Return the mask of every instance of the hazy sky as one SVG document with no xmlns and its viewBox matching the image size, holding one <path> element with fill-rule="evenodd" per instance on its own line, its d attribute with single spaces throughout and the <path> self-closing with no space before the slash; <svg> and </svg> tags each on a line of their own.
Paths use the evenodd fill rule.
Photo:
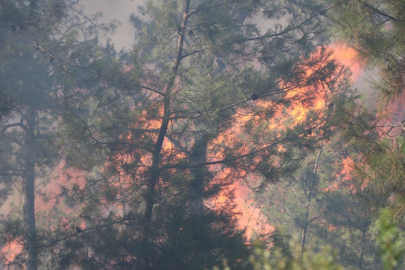
<svg viewBox="0 0 405 270">
<path fill-rule="evenodd" d="M 134 29 L 129 22 L 129 18 L 132 13 L 138 14 L 137 8 L 145 2 L 144 0 L 81 0 L 80 3 L 84 6 L 86 14 L 94 14 L 98 12 L 102 12 L 104 16 L 103 20 L 107 21 L 113 19 L 115 19 L 121 22 L 121 24 L 117 29 L 115 34 L 113 37 L 113 41 L 116 45 L 116 49 L 120 49 L 123 47 L 130 48 L 132 43 L 134 39 Z"/>
</svg>

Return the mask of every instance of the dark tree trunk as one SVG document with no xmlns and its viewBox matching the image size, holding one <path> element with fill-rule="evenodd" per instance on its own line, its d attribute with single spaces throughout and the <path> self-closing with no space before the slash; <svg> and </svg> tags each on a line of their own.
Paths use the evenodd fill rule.
<svg viewBox="0 0 405 270">
<path fill-rule="evenodd" d="M 309 225 L 308 222 L 308 205 L 306 211 L 306 224 L 305 224 L 303 229 L 302 232 L 301 250 L 301 255 L 303 254 L 305 246 L 306 239 L 308 226 Z"/>
<path fill-rule="evenodd" d="M 305 222 L 306 222 L 302 231 L 301 251 L 301 255 L 302 255 L 304 251 L 307 233 L 308 227 L 312 221 L 316 219 L 309 220 L 309 210 L 312 197 L 312 190 L 310 187 L 310 190 L 308 194 L 307 194 L 304 192 L 307 197 L 307 200 L 305 208 L 306 208 L 306 215 Z M 322 145 L 317 157 L 314 168 L 313 172 L 316 173 L 317 173 L 319 165 L 319 161 L 323 150 L 324 143 L 322 141 Z"/>
<path fill-rule="evenodd" d="M 359 255 L 358 268 L 361 269 L 362 269 L 363 257 L 363 248 L 365 237 L 365 231 L 362 231 L 362 235 L 360 248 Z"/>
<path fill-rule="evenodd" d="M 142 269 L 150 269 L 149 253 L 150 253 L 148 242 L 149 242 L 150 232 L 152 221 L 153 207 L 155 203 L 155 189 L 160 176 L 160 167 L 159 169 L 160 156 L 164 140 L 166 135 L 170 120 L 172 95 L 174 84 L 183 55 L 184 34 L 186 29 L 190 4 L 190 0 L 185 0 L 185 4 L 181 29 L 178 39 L 176 60 L 172 69 L 173 73 L 167 84 L 164 99 L 164 108 L 163 119 L 159 131 L 158 137 L 154 146 L 152 157 L 152 163 L 150 171 L 150 177 L 147 184 L 147 190 L 145 194 L 146 206 L 144 214 L 144 219 L 142 240 L 141 242 L 143 251 L 142 258 Z"/>
<path fill-rule="evenodd" d="M 35 206 L 35 157 L 36 153 L 35 148 L 35 130 L 36 124 L 35 117 L 36 113 L 34 108 L 30 107 L 27 114 L 27 126 L 25 137 L 25 175 L 23 178 L 23 218 L 25 227 L 29 235 L 27 243 L 28 253 L 28 259 L 25 265 L 27 270 L 37 270 L 37 238 L 36 229 Z"/>
<path fill-rule="evenodd" d="M 206 159 L 208 142 L 207 136 L 204 130 L 202 135 L 196 136 L 196 140 L 190 154 L 190 161 L 192 165 L 197 165 L 191 170 L 192 176 L 192 180 L 189 187 L 190 193 L 190 207 L 191 215 L 198 217 L 203 214 L 203 192 L 205 184 L 205 179 L 206 169 L 204 165 L 199 165 L 204 163 Z"/>
</svg>

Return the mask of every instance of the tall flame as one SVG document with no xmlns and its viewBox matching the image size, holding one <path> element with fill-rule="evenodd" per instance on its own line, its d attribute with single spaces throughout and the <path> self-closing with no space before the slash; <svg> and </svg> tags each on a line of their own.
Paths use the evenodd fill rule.
<svg viewBox="0 0 405 270">
<path fill-rule="evenodd" d="M 249 187 L 241 185 L 239 181 L 232 185 L 235 190 L 235 195 L 236 211 L 240 213 L 239 222 L 240 229 L 246 229 L 246 234 L 249 239 L 255 232 L 270 232 L 274 227 L 265 222 L 263 217 L 260 213 L 260 205 L 256 205 L 254 201 L 250 197 L 251 191 Z M 338 44 L 329 46 L 334 52 L 332 57 L 339 61 L 343 65 L 350 68 L 352 72 L 352 81 L 355 82 L 359 80 L 364 72 L 362 66 L 357 60 L 357 54 L 355 50 L 344 45 Z M 325 93 L 320 90 L 315 97 L 315 99 L 309 107 L 301 103 L 297 103 L 290 107 L 287 114 L 293 119 L 293 125 L 300 123 L 305 117 L 310 110 L 321 110 L 326 105 L 326 98 Z M 350 158 L 346 158 L 343 163 L 343 167 L 340 173 L 347 181 L 352 169 Z M 285 126 L 287 118 L 281 118 L 276 115 L 275 119 L 267 125 L 270 130 L 281 126 Z M 234 138 L 238 136 L 238 127 L 223 138 L 220 137 L 216 143 L 227 143 L 232 142 Z M 257 120 L 258 116 L 254 116 L 242 113 L 236 114 L 241 116 L 238 122 L 243 123 L 253 119 Z M 294 99 L 295 95 L 305 93 L 306 89 L 297 89 L 293 92 L 289 93 L 287 97 Z M 270 102 L 260 101 L 255 105 L 265 107 L 273 105 Z M 242 154 L 247 151 L 249 146 L 245 145 L 240 150 Z M 221 201 L 226 201 L 228 198 L 221 198 Z M 312 74 L 308 71 L 307 75 L 308 77 Z M 329 189 L 337 188 L 335 187 L 329 187 Z"/>
</svg>

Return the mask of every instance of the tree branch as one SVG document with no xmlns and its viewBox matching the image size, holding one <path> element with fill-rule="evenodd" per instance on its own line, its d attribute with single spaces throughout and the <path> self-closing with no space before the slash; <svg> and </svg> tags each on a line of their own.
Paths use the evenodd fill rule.
<svg viewBox="0 0 405 270">
<path fill-rule="evenodd" d="M 331 8 L 329 7 L 322 11 L 310 17 L 299 24 L 295 26 L 290 28 L 286 28 L 284 31 L 277 33 L 269 34 L 261 36 L 246 39 L 242 39 L 231 42 L 229 43 L 238 43 L 250 41 L 259 40 L 263 39 L 268 38 L 285 35 L 286 34 L 299 28 L 316 17 L 323 14 Z"/>
<path fill-rule="evenodd" d="M 404 22 L 404 20 L 400 20 L 382 11 L 370 4 L 365 1 L 361 1 L 357 0 L 366 7 L 379 14 L 380 15 L 385 17 L 391 20 L 398 22 Z"/>
<path fill-rule="evenodd" d="M 27 128 L 21 123 L 15 123 L 7 125 L 4 127 L 3 128 L 2 132 L 5 132 L 8 128 L 15 127 L 19 127 L 23 129 L 25 131 L 27 131 Z"/>
</svg>

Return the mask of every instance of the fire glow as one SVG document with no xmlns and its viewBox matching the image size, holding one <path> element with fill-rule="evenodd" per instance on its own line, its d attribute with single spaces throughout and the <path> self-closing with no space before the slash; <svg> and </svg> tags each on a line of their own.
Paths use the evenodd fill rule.
<svg viewBox="0 0 405 270">
<path fill-rule="evenodd" d="M 240 183 L 240 178 L 230 184 L 229 189 L 233 190 L 235 207 L 234 212 L 240 214 L 238 217 L 240 229 L 246 229 L 246 237 L 251 238 L 254 232 L 271 232 L 272 226 L 266 223 L 260 213 L 260 206 L 254 206 L 254 200 L 248 196 L 252 192 L 249 187 Z M 239 118 L 237 122 L 241 124 L 227 131 L 212 142 L 209 151 L 208 161 L 216 160 L 224 158 L 224 153 L 219 152 L 215 153 L 212 150 L 215 144 L 225 144 L 234 142 L 238 136 L 243 125 L 249 121 L 260 121 L 261 116 L 245 114 L 242 110 L 237 113 Z M 363 71 L 359 63 L 355 62 L 356 54 L 353 49 L 342 46 L 334 45 L 334 57 L 347 66 L 351 68 L 353 81 L 358 80 L 362 74 Z M 318 93 L 317 98 L 313 101 L 312 106 L 305 106 L 301 104 L 296 104 L 290 107 L 288 114 L 294 118 L 294 124 L 298 124 L 305 116 L 309 110 L 319 110 L 325 106 L 325 98 L 322 93 Z M 13 261 L 16 255 L 22 251 L 22 246 L 12 242 L 2 248 L 2 254 L 7 256 L 8 261 Z M 220 178 L 228 178 L 232 175 L 243 177 L 247 176 L 241 172 L 237 173 L 225 169 L 217 173 Z M 134 162 L 131 156 L 124 153 L 114 157 L 120 161 L 121 165 Z M 55 202 L 45 202 L 39 199 L 37 205 L 41 205 L 40 211 L 45 211 L 51 209 L 55 204 Z M 285 119 L 278 119 L 279 122 L 268 122 L 267 127 L 270 131 L 277 127 L 281 127 L 285 126 Z M 144 123 L 148 123 L 147 127 L 143 126 L 139 128 L 154 129 L 159 128 L 160 122 L 152 119 L 152 121 L 145 119 Z M 175 146 L 166 139 L 163 148 L 163 152 L 171 152 L 176 150 Z M 216 199 L 218 203 L 227 203 L 230 199 L 225 193 L 219 195 Z M 258 100 L 254 105 L 265 108 L 272 105 L 272 103 Z M 246 154 L 249 150 L 249 145 L 243 144 L 239 149 L 239 154 Z M 149 156 L 143 156 L 140 161 L 147 167 L 151 164 Z M 57 189 L 61 185 L 49 184 L 49 189 L 54 191 L 55 195 Z M 184 153 L 178 153 L 178 159 L 184 157 Z M 59 181 L 66 181 L 66 178 L 60 177 Z M 344 172 L 350 170 L 345 166 Z M 76 178 L 80 176 L 73 172 Z M 128 141 L 131 141 L 131 137 L 127 137 Z M 275 120 L 281 116 L 276 116 Z M 83 183 L 78 184 L 82 187 Z M 62 170 L 61 166 L 58 170 Z"/>
<path fill-rule="evenodd" d="M 254 200 L 249 197 L 251 193 L 251 189 L 245 185 L 241 185 L 238 181 L 232 185 L 235 191 L 235 197 L 234 201 L 236 205 L 235 211 L 241 215 L 238 217 L 240 229 L 246 229 L 246 234 L 247 238 L 251 238 L 254 234 L 254 232 L 267 233 L 271 232 L 273 227 L 266 222 L 260 212 L 260 206 L 255 205 Z M 343 45 L 331 45 L 330 47 L 334 52 L 332 57 L 337 59 L 343 65 L 350 68 L 352 75 L 351 79 L 354 83 L 363 75 L 363 69 L 358 61 L 356 61 L 357 54 L 354 49 L 348 47 Z M 290 110 L 287 115 L 292 116 L 294 125 L 299 124 L 310 110 L 320 110 L 325 106 L 326 102 L 325 92 L 321 92 L 317 94 L 316 99 L 312 102 L 312 106 L 305 106 L 298 103 L 290 108 Z M 346 176 L 345 181 L 352 170 L 351 160 L 345 159 L 343 163 L 343 168 L 341 173 Z M 285 126 L 286 119 L 279 119 L 278 123 L 272 122 L 268 123 L 268 128 L 273 129 L 281 126 Z M 245 123 L 253 117 L 255 121 L 259 121 L 258 116 L 251 116 L 241 113 L 237 115 L 242 115 L 240 122 Z M 264 107 L 273 105 L 268 102 L 259 101 L 255 105 Z M 226 139 L 224 138 L 216 143 L 223 143 L 231 141 L 235 138 L 230 138 L 228 134 Z M 239 131 L 235 130 L 231 133 L 236 137 Z M 247 151 L 247 147 L 245 144 L 242 150 L 243 153 Z M 293 98 L 298 93 L 293 93 L 288 97 Z M 221 198 L 220 200 L 224 202 L 230 198 Z M 297 92 L 305 92 L 305 89 L 298 89 Z M 309 77 L 310 73 L 307 74 Z"/>
</svg>

